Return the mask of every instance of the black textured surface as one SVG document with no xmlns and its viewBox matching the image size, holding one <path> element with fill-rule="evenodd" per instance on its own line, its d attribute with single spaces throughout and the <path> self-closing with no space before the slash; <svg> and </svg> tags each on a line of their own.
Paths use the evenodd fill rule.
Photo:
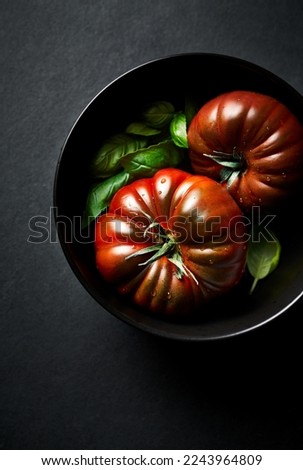
<svg viewBox="0 0 303 470">
<path fill-rule="evenodd" d="M 51 214 L 53 181 L 60 149 L 75 119 L 97 92 L 122 73 L 148 60 L 182 52 L 212 52 L 236 56 L 256 63 L 275 73 L 303 94 L 303 5 L 301 1 L 218 1 L 202 0 L 174 1 L 60 0 L 0 0 L 1 121 L 0 126 L 1 232 L 0 389 L 0 449 L 148 449 L 301 448 L 303 431 L 302 410 L 302 301 L 276 320 L 254 332 L 235 339 L 204 344 L 187 344 L 158 339 L 128 326 L 107 313 L 87 294 L 70 269 L 56 240 Z M 49 233 L 49 240 L 39 244 L 28 243 L 30 218 L 38 215 Z"/>
</svg>

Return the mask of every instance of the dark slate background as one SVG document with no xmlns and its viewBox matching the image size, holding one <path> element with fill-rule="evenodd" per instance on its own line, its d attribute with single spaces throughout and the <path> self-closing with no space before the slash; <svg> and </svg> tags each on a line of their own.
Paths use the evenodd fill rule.
<svg viewBox="0 0 303 470">
<path fill-rule="evenodd" d="M 151 59 L 182 52 L 213 52 L 232 55 L 251 61 L 273 71 L 303 94 L 303 4 L 301 0 L 266 1 L 262 0 L 174 0 L 0 0 L 0 7 L 0 105 L 1 250 L 0 371 L 0 449 L 275 449 L 302 448 L 303 423 L 302 418 L 302 301 L 276 320 L 256 331 L 233 340 L 203 344 L 186 344 L 158 339 L 121 322 L 106 312 L 87 294 L 70 269 L 55 238 L 53 221 L 49 220 L 50 241 L 39 244 L 28 244 L 30 218 L 37 215 L 49 218 L 55 169 L 61 147 L 77 116 L 98 91 L 127 70 Z"/>
</svg>

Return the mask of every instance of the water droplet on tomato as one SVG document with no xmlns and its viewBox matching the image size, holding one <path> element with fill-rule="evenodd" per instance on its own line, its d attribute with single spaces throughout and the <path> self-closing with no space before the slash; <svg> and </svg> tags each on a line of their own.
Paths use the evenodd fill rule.
<svg viewBox="0 0 303 470">
<path fill-rule="evenodd" d="M 162 191 L 158 191 L 158 194 L 161 195 L 162 193 Z"/>
<path fill-rule="evenodd" d="M 285 172 L 282 172 L 282 178 L 284 178 L 284 180 L 287 176 Z"/>
<path fill-rule="evenodd" d="M 151 293 L 152 297 L 155 297 L 157 295 L 157 291 L 155 288 Z"/>
<path fill-rule="evenodd" d="M 214 262 L 212 259 L 209 259 L 208 261 L 211 266 Z"/>
<path fill-rule="evenodd" d="M 269 183 L 271 181 L 271 177 L 269 176 L 267 176 L 266 179 Z"/>
<path fill-rule="evenodd" d="M 262 198 L 260 198 L 258 199 L 259 203 L 262 203 Z"/>
<path fill-rule="evenodd" d="M 240 203 L 243 203 L 243 198 L 241 196 L 239 199 Z"/>
<path fill-rule="evenodd" d="M 162 178 L 161 181 L 162 184 L 166 182 L 166 178 Z"/>
<path fill-rule="evenodd" d="M 169 292 L 167 292 L 167 298 L 169 301 L 172 297 L 172 294 Z"/>
</svg>

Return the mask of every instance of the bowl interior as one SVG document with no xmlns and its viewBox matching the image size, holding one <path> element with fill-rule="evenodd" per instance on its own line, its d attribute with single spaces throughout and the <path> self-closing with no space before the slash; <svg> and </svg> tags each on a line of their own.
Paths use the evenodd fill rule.
<svg viewBox="0 0 303 470">
<path fill-rule="evenodd" d="M 271 95 L 283 103 L 303 122 L 303 101 L 301 96 L 283 80 L 260 67 L 236 58 L 211 54 L 196 53 L 179 55 L 151 61 L 136 68 L 120 77 L 99 93 L 80 115 L 67 138 L 58 161 L 54 187 L 54 201 L 56 224 L 60 242 L 67 259 L 79 280 L 93 297 L 108 311 L 128 323 L 157 335 L 186 340 L 204 340 L 231 336 L 254 328 L 282 313 L 301 296 L 303 281 L 303 244 L 295 228 L 295 220 L 298 213 L 299 201 L 293 202 L 286 215 L 278 220 L 277 231 L 282 244 L 282 253 L 279 267 L 270 276 L 259 283 L 254 295 L 248 295 L 250 279 L 244 276 L 243 281 L 227 295 L 201 308 L 201 321 L 173 321 L 152 317 L 126 302 L 125 298 L 120 298 L 112 288 L 102 280 L 95 267 L 92 233 L 81 231 L 80 223 L 87 195 L 91 182 L 88 169 L 91 158 L 106 138 L 113 134 L 124 130 L 126 126 L 147 103 L 159 100 L 171 101 L 177 109 L 183 109 L 185 96 L 189 96 L 200 106 L 213 97 L 230 90 L 249 90 Z"/>
</svg>

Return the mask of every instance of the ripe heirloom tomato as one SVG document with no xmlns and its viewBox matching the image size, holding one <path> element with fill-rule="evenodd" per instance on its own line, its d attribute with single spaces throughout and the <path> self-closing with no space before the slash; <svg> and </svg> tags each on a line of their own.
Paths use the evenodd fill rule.
<svg viewBox="0 0 303 470">
<path fill-rule="evenodd" d="M 198 309 L 201 304 L 231 289 L 241 278 L 245 264 L 246 235 L 242 212 L 228 192 L 217 182 L 205 176 L 192 175 L 181 170 L 169 168 L 158 171 L 152 178 L 137 180 L 119 190 L 112 199 L 108 212 L 100 216 L 96 221 L 95 242 L 96 265 L 103 278 L 114 285 L 121 294 L 128 294 L 135 303 L 146 310 L 158 314 L 186 315 Z"/>
<path fill-rule="evenodd" d="M 221 95 L 207 102 L 194 117 L 188 129 L 188 142 L 192 167 L 195 173 L 208 176 L 222 182 L 243 209 L 249 209 L 253 204 L 269 208 L 289 195 L 303 175 L 303 127 L 295 116 L 281 103 L 272 97 L 249 91 L 232 91 Z"/>
</svg>

